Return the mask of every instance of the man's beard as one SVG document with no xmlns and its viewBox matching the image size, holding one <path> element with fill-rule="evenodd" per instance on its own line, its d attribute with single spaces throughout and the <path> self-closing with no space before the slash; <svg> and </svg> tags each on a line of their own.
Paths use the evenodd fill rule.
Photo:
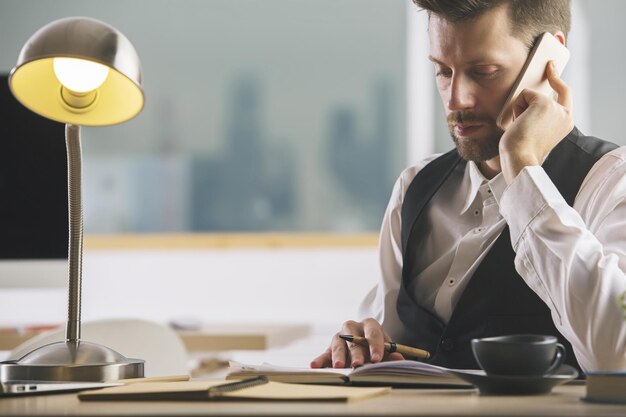
<svg viewBox="0 0 626 417">
<path fill-rule="evenodd" d="M 447 121 L 450 134 L 456 146 L 458 152 L 462 158 L 469 161 L 480 162 L 487 161 L 499 155 L 499 144 L 503 131 L 497 127 L 494 121 L 487 117 L 481 117 L 469 112 L 453 112 L 448 115 Z M 489 128 L 490 132 L 486 136 L 478 137 L 466 137 L 461 139 L 455 135 L 454 125 L 458 123 L 479 123 L 484 125 L 484 128 Z"/>
</svg>

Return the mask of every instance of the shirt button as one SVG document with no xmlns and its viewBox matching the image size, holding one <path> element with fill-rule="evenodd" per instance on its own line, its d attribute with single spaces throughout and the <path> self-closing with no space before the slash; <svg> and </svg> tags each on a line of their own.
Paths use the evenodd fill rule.
<svg viewBox="0 0 626 417">
<path fill-rule="evenodd" d="M 475 217 L 476 216 L 479 216 L 480 214 L 480 210 L 476 209 L 474 212 Z"/>
<path fill-rule="evenodd" d="M 449 277 L 447 280 L 447 282 L 450 287 L 454 286 L 456 282 L 456 278 L 454 277 Z"/>
<path fill-rule="evenodd" d="M 452 339 L 450 338 L 443 338 L 440 343 L 442 350 L 446 351 L 447 352 L 454 350 L 454 343 Z"/>
<path fill-rule="evenodd" d="M 487 191 L 490 195 L 492 193 L 491 189 L 488 189 Z"/>
<path fill-rule="evenodd" d="M 483 229 L 479 227 L 480 228 L 476 228 L 475 231 L 475 233 L 479 233 L 482 232 Z"/>
</svg>

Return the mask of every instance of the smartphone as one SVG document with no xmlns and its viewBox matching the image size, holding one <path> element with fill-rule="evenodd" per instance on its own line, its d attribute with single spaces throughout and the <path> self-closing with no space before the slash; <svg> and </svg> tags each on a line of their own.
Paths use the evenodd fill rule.
<svg viewBox="0 0 626 417">
<path fill-rule="evenodd" d="M 521 92 L 526 88 L 530 88 L 551 97 L 553 96 L 553 91 L 548 82 L 545 72 L 547 63 L 552 60 L 559 75 L 561 74 L 570 57 L 570 51 L 562 44 L 550 33 L 546 32 L 541 35 L 530 52 L 528 57 L 506 100 L 504 105 L 496 121 L 498 127 L 504 130 L 513 122 L 513 104 Z"/>
</svg>

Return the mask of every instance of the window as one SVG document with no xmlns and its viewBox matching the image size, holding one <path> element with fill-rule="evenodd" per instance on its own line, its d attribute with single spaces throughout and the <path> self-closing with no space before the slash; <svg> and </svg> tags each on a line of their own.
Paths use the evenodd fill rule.
<svg viewBox="0 0 626 417">
<path fill-rule="evenodd" d="M 143 63 L 146 106 L 138 118 L 119 126 L 83 129 L 85 228 L 89 233 L 118 233 L 192 231 L 377 231 L 393 182 L 405 164 L 405 0 L 183 0 L 151 0 L 92 2 L 73 0 L 3 2 L 0 23 L 7 38 L 0 40 L 3 51 L 14 51 L 0 57 L 3 71 L 11 70 L 22 44 L 37 28 L 54 19 L 74 15 L 88 16 L 108 22 L 122 31 L 136 47 Z"/>
</svg>

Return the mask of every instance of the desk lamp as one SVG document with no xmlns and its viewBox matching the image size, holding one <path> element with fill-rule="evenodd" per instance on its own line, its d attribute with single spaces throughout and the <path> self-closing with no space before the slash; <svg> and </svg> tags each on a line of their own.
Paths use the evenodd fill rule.
<svg viewBox="0 0 626 417">
<path fill-rule="evenodd" d="M 91 381 L 106 381 L 127 378 L 142 377 L 144 373 L 144 360 L 130 359 L 107 347 L 80 340 L 81 322 L 80 318 L 83 239 L 83 219 L 81 187 L 82 163 L 80 136 L 80 125 L 99 126 L 118 124 L 133 118 L 141 111 L 144 102 L 141 65 L 137 53 L 128 39 L 116 29 L 98 20 L 82 17 L 72 17 L 54 21 L 41 28 L 26 42 L 9 77 L 9 86 L 16 99 L 32 111 L 50 119 L 66 124 L 65 132 L 67 153 L 68 181 L 69 241 L 68 255 L 69 269 L 69 302 L 66 340 L 50 344 L 36 349 L 19 359 L 0 363 L 0 380 Z"/>
</svg>

